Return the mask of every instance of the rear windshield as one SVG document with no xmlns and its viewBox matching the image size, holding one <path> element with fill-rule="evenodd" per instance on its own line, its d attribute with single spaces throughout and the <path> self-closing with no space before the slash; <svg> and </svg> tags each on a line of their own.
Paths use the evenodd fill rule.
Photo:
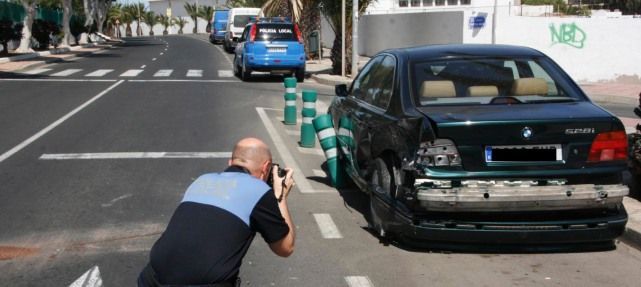
<svg viewBox="0 0 641 287">
<path fill-rule="evenodd" d="M 412 63 L 413 83 L 413 90 L 415 101 L 421 106 L 447 105 L 517 104 L 525 104 L 549 102 L 569 102 L 586 100 L 565 78 L 562 71 L 548 59 L 543 57 L 534 58 L 483 58 L 449 59 Z"/>
<path fill-rule="evenodd" d="M 279 23 L 266 23 L 262 24 L 257 24 L 257 30 L 256 39 L 267 41 L 297 41 L 293 24 Z"/>
<path fill-rule="evenodd" d="M 244 15 L 235 15 L 233 21 L 233 26 L 237 28 L 243 28 L 249 23 L 250 17 L 254 17 L 256 16 Z"/>
</svg>

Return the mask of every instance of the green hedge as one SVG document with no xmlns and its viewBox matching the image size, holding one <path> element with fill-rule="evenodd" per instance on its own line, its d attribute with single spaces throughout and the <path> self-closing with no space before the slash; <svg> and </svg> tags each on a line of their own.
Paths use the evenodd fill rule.
<svg viewBox="0 0 641 287">
<path fill-rule="evenodd" d="M 0 2 L 0 20 L 8 20 L 13 22 L 18 23 L 22 22 L 24 18 L 26 13 L 24 7 L 19 4 L 7 2 Z M 41 20 L 49 22 L 53 22 L 62 27 L 63 16 L 63 12 L 60 10 L 45 8 L 37 8 L 36 11 L 35 20 Z"/>
</svg>

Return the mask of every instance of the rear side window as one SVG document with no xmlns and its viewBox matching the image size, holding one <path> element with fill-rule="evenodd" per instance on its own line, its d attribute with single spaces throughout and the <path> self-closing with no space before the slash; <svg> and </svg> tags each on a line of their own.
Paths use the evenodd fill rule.
<svg viewBox="0 0 641 287">
<path fill-rule="evenodd" d="M 233 26 L 239 28 L 245 27 L 249 22 L 251 16 L 249 15 L 235 15 L 233 21 Z"/>
<path fill-rule="evenodd" d="M 264 41 L 298 41 L 295 33 L 294 24 L 277 23 L 279 24 L 271 23 L 269 24 L 258 24 L 257 27 L 256 39 Z"/>
</svg>

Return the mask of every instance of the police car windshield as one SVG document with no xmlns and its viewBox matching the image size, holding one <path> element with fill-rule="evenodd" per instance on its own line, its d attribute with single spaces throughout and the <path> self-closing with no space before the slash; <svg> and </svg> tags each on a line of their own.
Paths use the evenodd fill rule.
<svg viewBox="0 0 641 287">
<path fill-rule="evenodd" d="M 257 23 L 257 30 L 256 39 L 264 41 L 297 41 L 297 37 L 296 37 L 293 24 L 279 23 Z"/>
</svg>

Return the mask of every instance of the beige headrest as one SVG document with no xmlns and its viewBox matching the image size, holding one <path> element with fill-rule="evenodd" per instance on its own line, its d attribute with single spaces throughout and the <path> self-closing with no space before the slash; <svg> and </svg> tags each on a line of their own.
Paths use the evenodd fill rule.
<svg viewBox="0 0 641 287">
<path fill-rule="evenodd" d="M 499 95 L 498 88 L 495 86 L 490 85 L 486 86 L 472 86 L 468 87 L 467 91 L 467 95 L 471 97 L 481 96 L 486 97 L 495 97 Z"/>
<path fill-rule="evenodd" d="M 429 98 L 452 97 L 456 97 L 456 93 L 454 85 L 452 81 L 444 80 L 438 81 L 424 81 L 421 86 L 420 91 L 421 97 Z"/>
<path fill-rule="evenodd" d="M 514 95 L 547 95 L 548 89 L 547 83 L 544 79 L 538 78 L 522 78 L 514 80 L 511 92 Z"/>
</svg>

